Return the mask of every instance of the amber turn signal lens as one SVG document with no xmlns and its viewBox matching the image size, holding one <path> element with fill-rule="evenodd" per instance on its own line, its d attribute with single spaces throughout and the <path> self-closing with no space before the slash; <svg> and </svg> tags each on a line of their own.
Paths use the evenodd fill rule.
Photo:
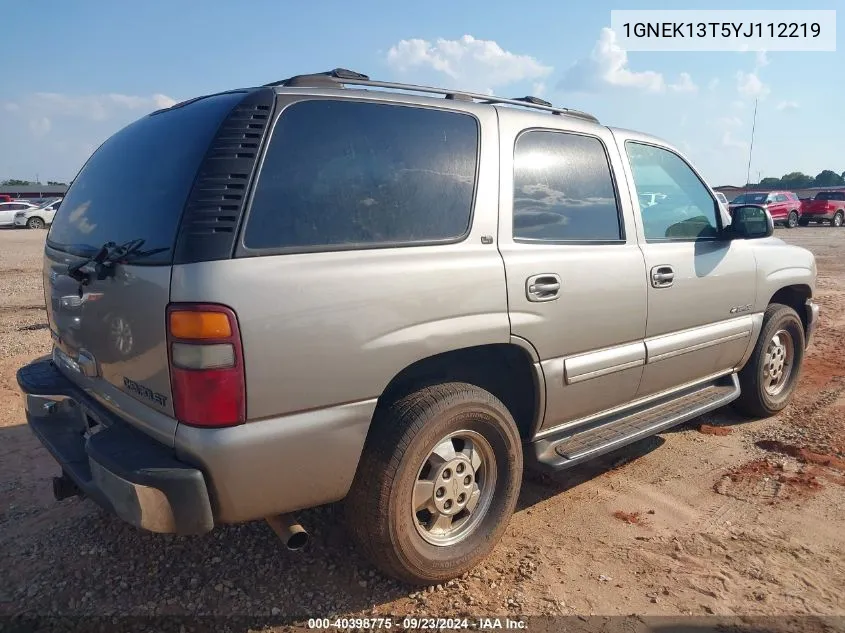
<svg viewBox="0 0 845 633">
<path fill-rule="evenodd" d="M 228 316 L 220 312 L 182 311 L 172 311 L 170 315 L 170 334 L 173 338 L 198 340 L 221 339 L 231 337 L 232 331 Z"/>
</svg>

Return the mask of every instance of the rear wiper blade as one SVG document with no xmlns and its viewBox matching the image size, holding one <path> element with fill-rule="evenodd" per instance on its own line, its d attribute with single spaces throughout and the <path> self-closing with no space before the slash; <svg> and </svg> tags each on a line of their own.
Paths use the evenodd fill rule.
<svg viewBox="0 0 845 633">
<path fill-rule="evenodd" d="M 102 245 L 94 255 L 80 262 L 68 266 L 67 275 L 82 285 L 87 285 L 94 277 L 98 280 L 102 280 L 114 274 L 115 264 L 124 264 L 142 258 L 170 250 L 169 248 L 158 248 L 145 251 L 141 250 L 141 246 L 145 243 L 145 239 L 135 239 L 118 246 L 115 242 L 108 242 Z"/>
</svg>

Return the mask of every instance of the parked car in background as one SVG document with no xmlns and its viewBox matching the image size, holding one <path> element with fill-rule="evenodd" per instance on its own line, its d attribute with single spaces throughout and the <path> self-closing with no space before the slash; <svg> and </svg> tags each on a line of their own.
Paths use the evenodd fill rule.
<svg viewBox="0 0 845 633">
<path fill-rule="evenodd" d="M 9 227 L 14 226 L 14 220 L 15 216 L 18 211 L 24 211 L 38 206 L 27 202 L 13 201 L 15 202 L 0 202 L 0 227 Z"/>
<path fill-rule="evenodd" d="M 759 205 L 767 209 L 775 223 L 781 223 L 790 228 L 798 227 L 801 217 L 801 202 L 795 193 L 787 191 L 773 191 L 769 192 L 751 191 L 738 195 L 730 204 L 731 209 L 745 205 Z"/>
<path fill-rule="evenodd" d="M 805 201 L 802 210 L 802 216 L 799 221 L 802 226 L 806 226 L 811 222 L 828 222 L 830 226 L 841 227 L 845 221 L 845 191 L 824 191 L 818 192 L 812 200 Z"/>
<path fill-rule="evenodd" d="M 35 207 L 18 211 L 14 214 L 14 225 L 19 228 L 42 229 L 52 224 L 56 211 L 61 203 L 61 199 L 53 199 Z"/>
<path fill-rule="evenodd" d="M 714 194 L 717 200 L 722 207 L 725 212 L 729 214 L 729 202 L 724 194 L 720 192 L 716 191 Z"/>
<path fill-rule="evenodd" d="M 5 202 L 12 202 L 13 200 L 10 195 L 6 194 L 0 194 L 0 203 Z"/>
</svg>

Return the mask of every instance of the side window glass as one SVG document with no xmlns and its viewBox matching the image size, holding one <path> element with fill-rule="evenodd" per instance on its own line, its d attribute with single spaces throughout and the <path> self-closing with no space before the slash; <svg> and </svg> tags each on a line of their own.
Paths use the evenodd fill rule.
<svg viewBox="0 0 845 633">
<path fill-rule="evenodd" d="M 639 207 L 646 240 L 680 240 L 713 239 L 718 236 L 717 204 L 707 188 L 695 173 L 679 156 L 668 150 L 638 142 L 627 141 L 626 150 L 631 167 L 637 192 L 653 191 L 660 192 L 661 196 L 657 203 L 647 208 Z"/>
<path fill-rule="evenodd" d="M 354 246 L 365 248 L 379 245 L 432 243 L 458 240 L 468 232 L 473 204 L 479 135 L 477 120 L 468 114 L 428 108 L 338 100 L 306 100 L 291 105 L 279 116 L 262 166 L 245 230 L 244 245 L 252 249 L 333 249 Z"/>
<path fill-rule="evenodd" d="M 776 198 L 776 201 L 779 202 L 784 202 L 788 201 L 788 199 L 786 195 L 782 194 L 778 194 Z"/>
<path fill-rule="evenodd" d="M 618 241 L 623 238 L 616 195 L 606 151 L 601 141 L 597 138 L 567 133 L 544 131 L 530 131 L 522 134 L 517 140 L 514 152 L 513 237 L 519 240 L 544 241 Z"/>
</svg>

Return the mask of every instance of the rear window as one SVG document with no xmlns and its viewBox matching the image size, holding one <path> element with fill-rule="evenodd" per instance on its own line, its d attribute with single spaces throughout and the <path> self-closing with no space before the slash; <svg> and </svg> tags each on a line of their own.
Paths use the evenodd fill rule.
<svg viewBox="0 0 845 633">
<path fill-rule="evenodd" d="M 760 204 L 766 202 L 768 198 L 768 194 L 764 193 L 751 193 L 747 194 L 742 194 L 736 197 L 732 202 L 732 204 Z"/>
<path fill-rule="evenodd" d="M 841 201 L 845 200 L 845 192 L 820 192 L 815 196 L 815 200 L 830 200 Z"/>
<path fill-rule="evenodd" d="M 172 262 L 174 244 L 183 208 L 199 166 L 222 120 L 243 97 L 243 93 L 231 93 L 201 99 L 188 105 L 145 117 L 128 126 L 105 141 L 82 168 L 64 198 L 48 235 L 48 243 L 51 247 L 78 255 L 88 256 L 110 241 L 120 244 L 137 239 L 145 240 L 140 250 L 165 250 L 148 258 L 137 260 L 139 264 L 163 264 Z"/>
<path fill-rule="evenodd" d="M 473 202 L 478 148 L 478 123 L 470 114 L 407 106 L 331 100 L 312 100 L 292 104 L 278 119 L 261 169 L 242 242 L 247 249 L 267 249 L 295 251 L 445 242 L 459 239 L 468 232 Z"/>
</svg>

